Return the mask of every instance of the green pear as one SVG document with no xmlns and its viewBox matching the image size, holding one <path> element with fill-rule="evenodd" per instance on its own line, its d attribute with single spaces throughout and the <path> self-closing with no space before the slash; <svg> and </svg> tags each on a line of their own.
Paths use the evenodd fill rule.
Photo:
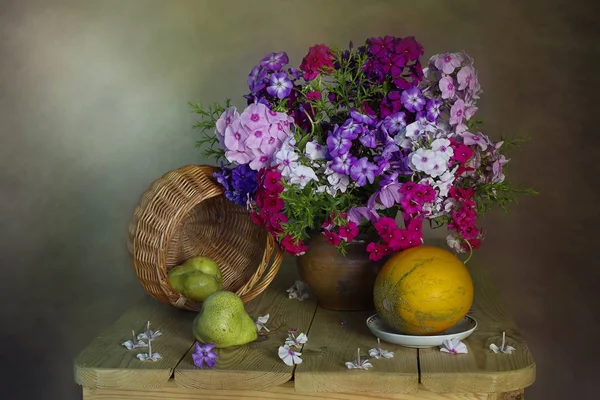
<svg viewBox="0 0 600 400">
<path fill-rule="evenodd" d="M 199 302 L 204 301 L 210 294 L 223 288 L 222 283 L 223 283 L 221 271 L 216 263 L 210 258 L 203 256 L 198 256 L 187 260 L 182 264 L 175 267 L 169 271 L 168 275 L 169 281 L 174 290 L 189 299 Z"/>
<path fill-rule="evenodd" d="M 249 343 L 257 339 L 257 331 L 255 323 L 245 310 L 242 300 L 234 292 L 221 290 L 213 293 L 203 302 L 200 310 L 193 323 L 193 333 L 197 341 L 205 344 L 210 343 L 214 344 L 216 348 L 224 348 L 242 345 Z"/>
</svg>

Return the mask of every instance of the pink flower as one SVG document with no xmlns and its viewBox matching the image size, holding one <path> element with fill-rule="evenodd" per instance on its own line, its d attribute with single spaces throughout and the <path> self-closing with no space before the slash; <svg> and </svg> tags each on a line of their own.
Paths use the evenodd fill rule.
<svg viewBox="0 0 600 400">
<path fill-rule="evenodd" d="M 281 246 L 285 249 L 284 250 L 293 255 L 301 255 L 305 253 L 307 249 L 307 246 L 303 245 L 300 240 L 295 240 L 292 236 L 288 234 L 284 238 L 281 242 Z"/>
<path fill-rule="evenodd" d="M 366 249 L 369 254 L 369 258 L 373 261 L 377 261 L 388 255 L 393 251 L 389 246 L 382 244 L 372 242 L 368 244 Z"/>
<path fill-rule="evenodd" d="M 397 226 L 396 222 L 393 218 L 389 217 L 381 217 L 374 225 L 374 226 L 378 233 L 381 237 L 385 236 L 389 234 L 395 229 L 397 228 Z"/>
<path fill-rule="evenodd" d="M 264 187 L 268 190 L 275 193 L 281 193 L 284 188 L 281 182 L 281 172 L 274 170 L 269 170 L 265 175 L 263 183 Z"/>
<path fill-rule="evenodd" d="M 442 55 L 438 55 L 434 63 L 435 67 L 442 71 L 445 74 L 449 74 L 453 73 L 456 68 L 460 67 L 461 63 L 461 59 L 455 54 L 451 53 L 447 53 Z"/>
<path fill-rule="evenodd" d="M 340 236 L 336 233 L 328 230 L 325 230 L 323 233 L 325 236 L 328 243 L 334 246 L 338 246 L 341 242 L 341 240 Z"/>
<path fill-rule="evenodd" d="M 327 73 L 333 70 L 333 56 L 328 46 L 323 44 L 319 44 L 309 48 L 308 54 L 303 58 L 299 69 L 304 72 L 304 78 L 306 81 L 310 81 L 316 78 L 322 70 Z"/>
<path fill-rule="evenodd" d="M 348 222 L 346 226 L 341 226 L 339 229 L 339 235 L 342 240 L 348 241 L 352 241 L 358 234 L 358 228 L 356 223 L 352 222 Z"/>
<path fill-rule="evenodd" d="M 458 99 L 452 106 L 450 112 L 450 119 L 449 121 L 451 125 L 456 125 L 461 123 L 464 117 L 464 113 L 465 105 L 464 101 L 462 99 Z"/>
<path fill-rule="evenodd" d="M 443 99 L 450 99 L 454 98 L 456 89 L 453 78 L 449 76 L 447 76 L 442 78 L 439 82 L 439 89 L 441 90 Z"/>
<path fill-rule="evenodd" d="M 240 116 L 241 121 L 244 126 L 248 129 L 252 131 L 259 129 L 265 129 L 269 124 L 267 117 L 267 114 L 269 110 L 267 106 L 261 103 L 257 103 L 250 105 L 244 110 Z"/>
<path fill-rule="evenodd" d="M 275 214 L 270 217 L 270 223 L 275 232 L 282 232 L 283 229 L 281 225 L 282 223 L 286 223 L 288 220 L 286 215 L 282 213 L 277 213 L 279 214 Z"/>
<path fill-rule="evenodd" d="M 321 92 L 317 91 L 313 91 L 309 92 L 305 95 L 306 99 L 313 101 L 315 100 L 319 100 L 321 97 Z"/>
</svg>

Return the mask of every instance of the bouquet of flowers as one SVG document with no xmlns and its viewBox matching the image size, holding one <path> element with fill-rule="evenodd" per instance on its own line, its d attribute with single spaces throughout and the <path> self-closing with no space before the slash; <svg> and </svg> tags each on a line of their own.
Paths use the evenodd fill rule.
<svg viewBox="0 0 600 400">
<path fill-rule="evenodd" d="M 484 232 L 476 225 L 477 217 L 497 205 L 503 208 L 516 201 L 517 194 L 533 191 L 513 188 L 505 179 L 504 169 L 509 160 L 504 151 L 519 140 L 494 142 L 479 130 L 481 122 L 475 119 L 477 101 L 482 93 L 472 58 L 463 52 L 433 55 L 423 69 L 420 59 L 425 52 L 415 37 L 371 37 L 359 48 L 336 49 L 322 44 L 311 46 L 298 67 L 288 66 L 289 58 L 285 52 L 273 52 L 262 59 L 248 74 L 249 93 L 245 95 L 245 108 L 238 111 L 228 100 L 223 104 L 215 103 L 206 109 L 200 104 L 189 104 L 203 118 L 196 126 L 204 136 L 196 144 L 222 164 L 215 176 L 230 201 L 247 207 L 253 220 L 267 229 L 285 251 L 298 256 L 306 251 L 306 240 L 317 233 L 325 235 L 328 242 L 342 251 L 363 229 L 378 233 L 367 248 L 371 259 L 377 260 L 394 252 L 423 244 L 422 226 L 426 220 L 434 227 L 446 226 L 450 231 L 446 243 L 457 252 L 472 251 L 480 246 Z"/>
</svg>

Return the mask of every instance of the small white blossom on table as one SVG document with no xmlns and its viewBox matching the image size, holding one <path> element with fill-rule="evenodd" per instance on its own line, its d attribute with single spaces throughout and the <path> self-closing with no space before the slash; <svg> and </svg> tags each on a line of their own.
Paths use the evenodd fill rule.
<svg viewBox="0 0 600 400">
<path fill-rule="evenodd" d="M 299 301 L 303 301 L 303 300 L 308 298 L 309 297 L 307 289 L 307 285 L 302 281 L 298 280 L 296 280 L 293 286 L 287 289 L 289 299 L 298 299 Z"/>
<path fill-rule="evenodd" d="M 150 330 L 150 321 L 148 321 L 146 330 L 138 335 L 138 340 L 145 339 L 150 341 L 156 339 L 156 337 L 160 336 L 163 334 L 158 330 L 154 331 Z"/>
<path fill-rule="evenodd" d="M 270 316 L 270 314 L 266 314 L 265 316 L 260 316 L 255 323 L 258 332 L 259 332 L 263 329 L 268 332 L 270 332 L 268 328 L 266 327 L 266 323 L 267 323 Z"/>
<path fill-rule="evenodd" d="M 360 355 L 360 347 L 357 352 L 357 358 L 355 361 L 351 362 L 346 362 L 345 365 L 346 365 L 348 369 L 358 369 L 367 370 L 373 366 L 369 361 L 368 363 L 368 359 L 361 360 Z"/>
<path fill-rule="evenodd" d="M 142 361 L 156 361 L 161 358 L 161 356 L 158 352 L 154 353 L 152 352 L 151 341 L 149 341 L 148 344 L 148 353 L 143 353 L 137 354 L 137 358 Z"/>
<path fill-rule="evenodd" d="M 303 347 L 301 346 L 306 343 L 308 339 L 306 334 L 302 333 L 301 333 L 297 336 L 295 336 L 294 332 L 290 332 L 285 342 L 285 345 L 289 347 L 294 347 L 299 348 Z"/>
<path fill-rule="evenodd" d="M 453 339 L 443 341 L 443 345 L 440 349 L 440 351 L 450 354 L 467 354 L 468 350 L 467 346 L 461 341 L 457 339 L 453 338 Z"/>
<path fill-rule="evenodd" d="M 138 348 L 148 347 L 148 343 L 147 345 L 143 340 L 137 340 L 136 337 L 135 333 L 132 329 L 132 340 L 128 340 L 122 343 L 122 345 L 126 347 L 129 350 L 133 349 Z"/>
<path fill-rule="evenodd" d="M 502 341 L 500 347 L 493 343 L 490 344 L 490 349 L 495 353 L 500 353 L 511 354 L 513 351 L 517 350 L 512 346 L 510 346 L 506 345 L 506 337 L 505 332 L 503 332 L 502 337 Z"/>
<path fill-rule="evenodd" d="M 288 345 L 283 345 L 285 346 L 280 346 L 278 350 L 278 354 L 280 358 L 286 365 L 291 366 L 295 364 L 301 364 L 302 360 L 300 357 L 302 354 L 291 349 Z"/>
<path fill-rule="evenodd" d="M 369 356 L 374 357 L 377 359 L 384 358 L 393 358 L 394 354 L 393 352 L 381 348 L 380 338 L 378 338 L 377 341 L 378 343 L 378 347 L 369 350 Z"/>
</svg>

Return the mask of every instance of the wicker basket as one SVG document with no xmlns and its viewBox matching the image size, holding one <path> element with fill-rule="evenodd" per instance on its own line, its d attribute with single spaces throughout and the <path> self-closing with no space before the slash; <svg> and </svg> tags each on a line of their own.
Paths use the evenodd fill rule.
<svg viewBox="0 0 600 400">
<path fill-rule="evenodd" d="M 129 227 L 128 249 L 134 270 L 144 289 L 155 299 L 182 309 L 199 310 L 201 304 L 185 298 L 173 290 L 168 281 L 168 271 L 188 258 L 198 255 L 205 255 L 216 261 L 223 273 L 223 288 L 234 292 L 245 302 L 250 301 L 266 289 L 277 273 L 282 259 L 282 252 L 265 229 L 252 222 L 246 209 L 227 200 L 223 194 L 223 189 L 212 176 L 217 167 L 188 165 L 169 172 L 154 182 L 142 196 L 134 211 L 134 217 Z"/>
</svg>

